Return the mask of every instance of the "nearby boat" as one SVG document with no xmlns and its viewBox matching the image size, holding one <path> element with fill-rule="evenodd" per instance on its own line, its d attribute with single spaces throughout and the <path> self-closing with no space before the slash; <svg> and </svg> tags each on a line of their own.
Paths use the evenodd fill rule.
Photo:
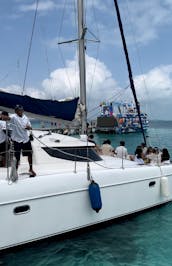
<svg viewBox="0 0 172 266">
<path fill-rule="evenodd" d="M 97 117 L 96 130 L 98 132 L 112 132 L 117 134 L 128 133 L 134 133 L 141 132 L 141 127 L 139 119 L 139 116 L 136 107 L 134 103 L 120 102 L 116 102 L 106 103 L 104 102 L 100 104 L 101 110 L 100 116 Z M 148 117 L 146 113 L 141 112 L 140 114 L 142 123 L 143 129 L 145 132 L 147 130 L 149 126 L 149 122 Z"/>
<path fill-rule="evenodd" d="M 27 167 L 23 157 L 18 171 L 19 177 L 17 181 L 15 179 L 15 166 L 13 160 L 10 166 L 6 167 L 0 169 L 0 215 L 1 219 L 0 236 L 0 249 L 3 249 L 68 232 L 107 221 L 166 203 L 172 200 L 172 165 L 144 165 L 140 166 L 133 161 L 117 158 L 110 156 L 101 156 L 97 154 L 94 148 L 94 143 L 88 142 L 85 135 L 86 125 L 85 75 L 84 64 L 80 64 L 81 86 L 82 93 L 80 99 L 80 103 L 82 106 L 82 134 L 80 139 L 44 131 L 33 131 L 34 141 L 32 142 L 34 154 L 34 168 L 37 174 L 36 178 L 29 178 Z M 86 30 L 83 17 L 83 0 L 78 0 L 79 28 L 78 32 L 79 50 L 79 62 L 84 62 L 85 40 L 85 36 Z M 51 120 L 51 113 L 49 117 Z"/>
</svg>

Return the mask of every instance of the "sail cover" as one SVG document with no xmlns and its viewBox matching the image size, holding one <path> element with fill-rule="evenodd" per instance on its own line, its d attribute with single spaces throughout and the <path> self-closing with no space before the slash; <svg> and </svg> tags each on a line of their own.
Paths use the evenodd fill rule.
<svg viewBox="0 0 172 266">
<path fill-rule="evenodd" d="M 0 92 L 0 109 L 2 110 L 6 110 L 10 112 L 14 112 L 15 105 L 18 104 L 23 106 L 25 112 L 26 112 L 31 115 L 29 116 L 36 117 L 48 117 L 51 121 L 51 118 L 64 120 L 71 121 L 74 119 L 77 107 L 78 100 L 79 98 L 78 97 L 71 100 L 62 101 L 50 100 L 44 100 L 33 98 L 29 96 L 24 96 L 8 93 L 1 91 Z"/>
</svg>

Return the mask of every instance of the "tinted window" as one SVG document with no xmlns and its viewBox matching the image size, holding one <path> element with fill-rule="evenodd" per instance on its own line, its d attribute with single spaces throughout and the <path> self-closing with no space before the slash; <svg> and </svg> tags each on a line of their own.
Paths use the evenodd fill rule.
<svg viewBox="0 0 172 266">
<path fill-rule="evenodd" d="M 98 161 L 102 160 L 99 155 L 98 155 L 94 149 L 95 148 L 87 147 L 69 147 L 61 148 L 53 147 L 51 148 L 47 147 L 43 147 L 43 148 L 50 156 L 63 159 L 75 161 L 87 161 L 87 157 L 88 158 L 93 161 Z"/>
</svg>

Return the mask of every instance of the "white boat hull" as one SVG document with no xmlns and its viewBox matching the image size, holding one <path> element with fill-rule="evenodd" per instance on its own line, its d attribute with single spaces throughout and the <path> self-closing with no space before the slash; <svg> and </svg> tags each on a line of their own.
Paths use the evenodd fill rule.
<svg viewBox="0 0 172 266">
<path fill-rule="evenodd" d="M 144 172 L 142 167 L 127 169 L 116 169 L 100 171 L 96 170 L 91 172 L 94 179 L 100 186 L 102 202 L 102 208 L 97 214 L 91 207 L 88 190 L 89 181 L 87 180 L 86 171 L 79 171 L 76 173 L 68 172 L 64 174 L 42 176 L 34 178 L 26 178 L 10 185 L 6 180 L 1 181 L 0 192 L 1 197 L 0 204 L 0 215 L 1 219 L 0 236 L 0 250 L 44 238 L 60 234 L 99 223 L 123 216 L 143 210 L 172 200 L 172 165 L 162 167 L 164 175 L 168 176 L 169 196 L 167 197 L 161 194 L 160 179 L 161 176 L 159 167 L 144 167 Z M 28 206 L 29 210 L 15 214 L 16 207 L 22 206 Z"/>
</svg>

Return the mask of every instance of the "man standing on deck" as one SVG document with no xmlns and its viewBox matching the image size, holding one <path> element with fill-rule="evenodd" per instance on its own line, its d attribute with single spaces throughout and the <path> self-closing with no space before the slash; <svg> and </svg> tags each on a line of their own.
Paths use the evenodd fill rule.
<svg viewBox="0 0 172 266">
<path fill-rule="evenodd" d="M 29 169 L 30 177 L 32 177 L 36 176 L 36 174 L 33 170 L 32 165 L 32 148 L 31 144 L 27 131 L 32 129 L 31 124 L 29 120 L 25 114 L 23 114 L 24 111 L 22 106 L 20 105 L 16 105 L 15 110 L 15 114 L 11 115 L 12 133 L 11 139 L 13 140 L 14 145 L 14 149 L 16 161 L 16 169 L 18 169 L 19 164 L 20 160 L 21 150 L 23 156 L 27 156 L 28 157 Z"/>
</svg>

